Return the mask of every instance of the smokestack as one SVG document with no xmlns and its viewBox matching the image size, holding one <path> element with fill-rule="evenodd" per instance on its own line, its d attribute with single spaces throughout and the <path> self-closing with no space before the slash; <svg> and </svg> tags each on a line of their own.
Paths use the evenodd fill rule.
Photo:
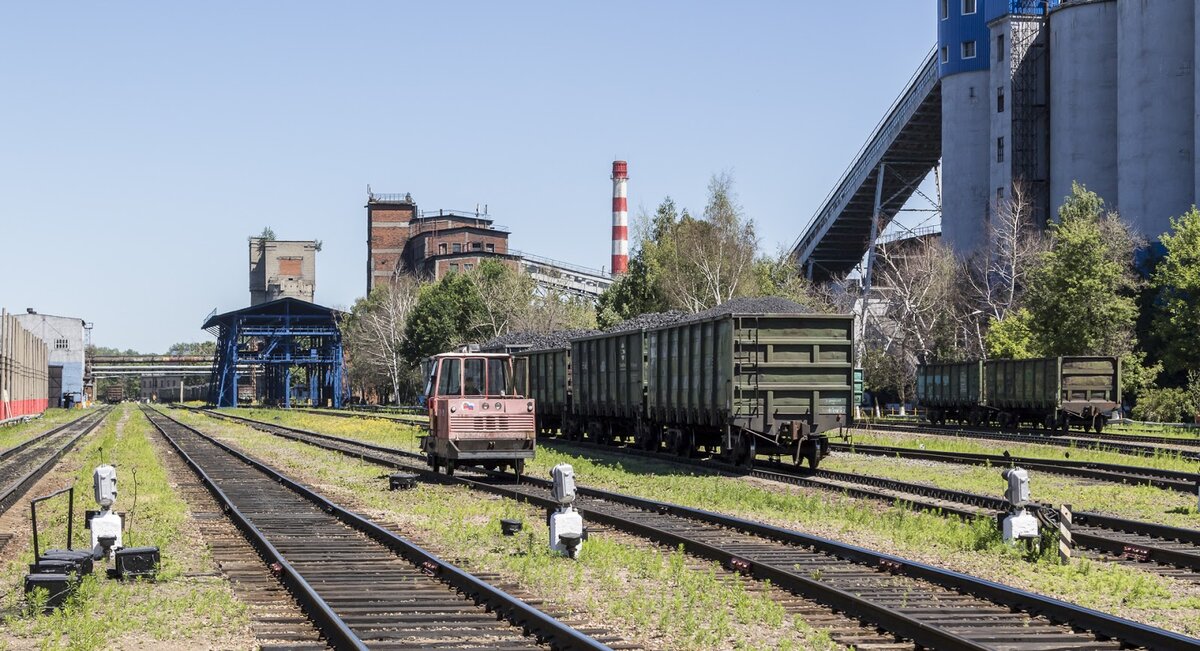
<svg viewBox="0 0 1200 651">
<path fill-rule="evenodd" d="M 612 165 L 613 194 L 612 205 L 613 224 L 612 229 L 612 253 L 611 268 L 613 276 L 626 273 L 628 262 L 627 191 L 627 161 L 614 161 Z"/>
</svg>

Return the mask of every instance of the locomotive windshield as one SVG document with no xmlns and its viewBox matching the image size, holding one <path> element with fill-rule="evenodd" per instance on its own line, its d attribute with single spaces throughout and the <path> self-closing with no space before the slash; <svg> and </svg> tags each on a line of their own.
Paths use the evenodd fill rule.
<svg viewBox="0 0 1200 651">
<path fill-rule="evenodd" d="M 463 359 L 455 358 L 442 359 L 438 368 L 435 364 L 436 376 L 430 376 L 430 389 L 436 380 L 437 395 L 442 396 L 452 395 L 477 396 L 506 396 L 513 395 L 511 369 L 506 359 L 472 357 Z"/>
</svg>

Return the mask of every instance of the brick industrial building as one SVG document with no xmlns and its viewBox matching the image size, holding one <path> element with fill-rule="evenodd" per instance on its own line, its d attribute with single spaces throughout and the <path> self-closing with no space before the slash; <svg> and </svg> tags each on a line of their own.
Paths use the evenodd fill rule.
<svg viewBox="0 0 1200 651">
<path fill-rule="evenodd" d="M 257 305 L 286 297 L 291 297 L 310 302 L 314 301 L 315 283 L 315 261 L 317 241 L 282 241 L 253 236 L 249 241 L 249 286 L 251 297 L 251 305 Z"/>
<path fill-rule="evenodd" d="M 492 258 L 516 263 L 518 257 L 510 253 L 508 246 L 508 229 L 495 225 L 486 213 L 445 210 L 420 212 L 411 195 L 369 193 L 366 207 L 368 222 L 368 270 L 367 293 L 379 282 L 385 281 L 397 274 L 409 274 L 436 280 L 449 272 L 470 270 L 484 259 Z"/>
</svg>

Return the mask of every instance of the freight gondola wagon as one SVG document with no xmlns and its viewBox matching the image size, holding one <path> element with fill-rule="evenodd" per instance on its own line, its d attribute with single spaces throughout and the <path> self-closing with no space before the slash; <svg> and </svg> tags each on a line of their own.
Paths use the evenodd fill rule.
<svg viewBox="0 0 1200 651">
<path fill-rule="evenodd" d="M 512 356 L 505 354 L 466 352 L 438 354 L 428 360 L 428 379 L 425 392 L 429 423 L 429 434 L 421 438 L 421 447 L 434 471 L 442 469 L 449 475 L 458 467 L 477 466 L 490 470 L 512 468 L 518 476 L 523 472 L 525 460 L 533 458 L 535 451 L 535 401 L 518 393 L 513 379 Z"/>
<path fill-rule="evenodd" d="M 552 349 L 520 351 L 513 354 L 514 373 L 519 394 L 535 399 L 536 408 L 536 429 L 540 435 L 562 430 L 570 411 L 572 391 L 570 373 L 571 358 L 569 345 Z"/>
</svg>

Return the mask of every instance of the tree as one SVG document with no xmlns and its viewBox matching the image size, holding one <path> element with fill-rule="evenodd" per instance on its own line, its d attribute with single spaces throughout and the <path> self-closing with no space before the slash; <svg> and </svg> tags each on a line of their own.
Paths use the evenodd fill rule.
<svg viewBox="0 0 1200 651">
<path fill-rule="evenodd" d="M 475 337 L 474 326 L 479 323 L 484 309 L 472 280 L 462 273 L 449 273 L 436 282 L 424 285 L 419 290 L 416 303 L 405 327 L 405 341 L 402 348 L 404 357 L 410 365 L 417 366 L 426 358 L 466 343 Z"/>
<path fill-rule="evenodd" d="M 753 268 L 753 284 L 747 293 L 758 296 L 775 296 L 786 298 L 809 308 L 815 312 L 828 314 L 843 311 L 829 292 L 809 281 L 802 271 L 789 250 L 780 249 L 774 257 L 763 256 L 755 260 Z"/>
<path fill-rule="evenodd" d="M 679 217 L 674 201 L 668 196 L 661 202 L 653 216 L 640 212 L 635 223 L 635 238 L 626 273 L 616 279 L 612 285 L 601 294 L 596 307 L 598 323 L 602 327 L 608 327 L 642 313 L 666 311 L 670 306 L 662 280 L 662 242 L 677 224 Z"/>
<path fill-rule="evenodd" d="M 472 312 L 476 318 L 463 329 L 463 334 L 469 335 L 483 342 L 513 331 L 524 330 L 531 321 L 532 302 L 536 284 L 531 276 L 495 260 L 485 260 L 475 268 L 465 273 L 464 278 L 469 281 L 479 309 Z"/>
<path fill-rule="evenodd" d="M 404 388 L 411 388 L 414 365 L 405 356 L 409 321 L 416 305 L 418 292 L 416 282 L 398 275 L 389 282 L 377 285 L 366 298 L 357 301 L 342 326 L 349 356 L 355 366 L 362 365 L 364 372 L 359 377 L 363 380 L 372 375 L 368 369 L 384 375 L 390 383 L 393 400 L 399 404 Z"/>
<path fill-rule="evenodd" d="M 1178 377 L 1189 369 L 1195 368 L 1200 361 L 1200 260 L 1200 213 L 1194 205 L 1187 213 L 1171 220 L 1171 230 L 1160 238 L 1166 252 L 1152 275 L 1151 286 L 1155 294 L 1151 330 L 1160 347 L 1163 365 L 1166 371 Z"/>
<path fill-rule="evenodd" d="M 175 355 L 182 356 L 186 355 L 203 356 L 211 356 L 215 355 L 216 349 L 216 342 L 212 341 L 206 341 L 202 342 L 181 342 L 171 345 L 166 352 L 167 355 Z"/>
<path fill-rule="evenodd" d="M 1133 269 L 1133 252 L 1139 243 L 1128 227 L 1116 214 L 1104 211 L 1102 198 L 1076 183 L 1072 192 L 1060 210 L 1058 222 L 1050 225 L 1050 249 L 1041 256 L 1029 275 L 1026 304 L 1032 317 L 1030 327 L 1037 348 L 1045 355 L 1125 355 L 1135 347 L 1133 333 L 1137 312 L 1134 296 L 1140 282 Z"/>
<path fill-rule="evenodd" d="M 270 226 L 265 226 L 261 232 L 258 237 L 268 241 L 274 241 L 277 239 L 276 234 Z"/>
<path fill-rule="evenodd" d="M 1005 317 L 992 321 L 987 331 L 985 341 L 988 358 L 1026 359 L 1036 357 L 1038 353 L 1031 329 L 1032 314 L 1026 309 L 1022 308 L 1011 312 Z"/>
<path fill-rule="evenodd" d="M 989 222 L 987 244 L 971 262 L 969 280 L 979 303 L 979 309 L 985 317 L 999 321 L 1005 320 L 1011 311 L 1016 309 L 1022 297 L 1030 272 L 1046 249 L 1046 243 L 1032 217 L 1033 206 L 1023 185 L 1018 183 L 1013 186 L 1009 199 L 998 204 Z"/>
<path fill-rule="evenodd" d="M 686 215 L 676 223 L 668 236 L 664 267 L 663 282 L 666 293 L 674 307 L 694 313 L 714 307 L 742 294 L 753 281 L 752 269 L 758 243 L 752 220 L 746 218 L 732 191 L 732 177 L 722 173 L 710 179 L 708 200 L 702 219 L 693 219 Z"/>
</svg>

